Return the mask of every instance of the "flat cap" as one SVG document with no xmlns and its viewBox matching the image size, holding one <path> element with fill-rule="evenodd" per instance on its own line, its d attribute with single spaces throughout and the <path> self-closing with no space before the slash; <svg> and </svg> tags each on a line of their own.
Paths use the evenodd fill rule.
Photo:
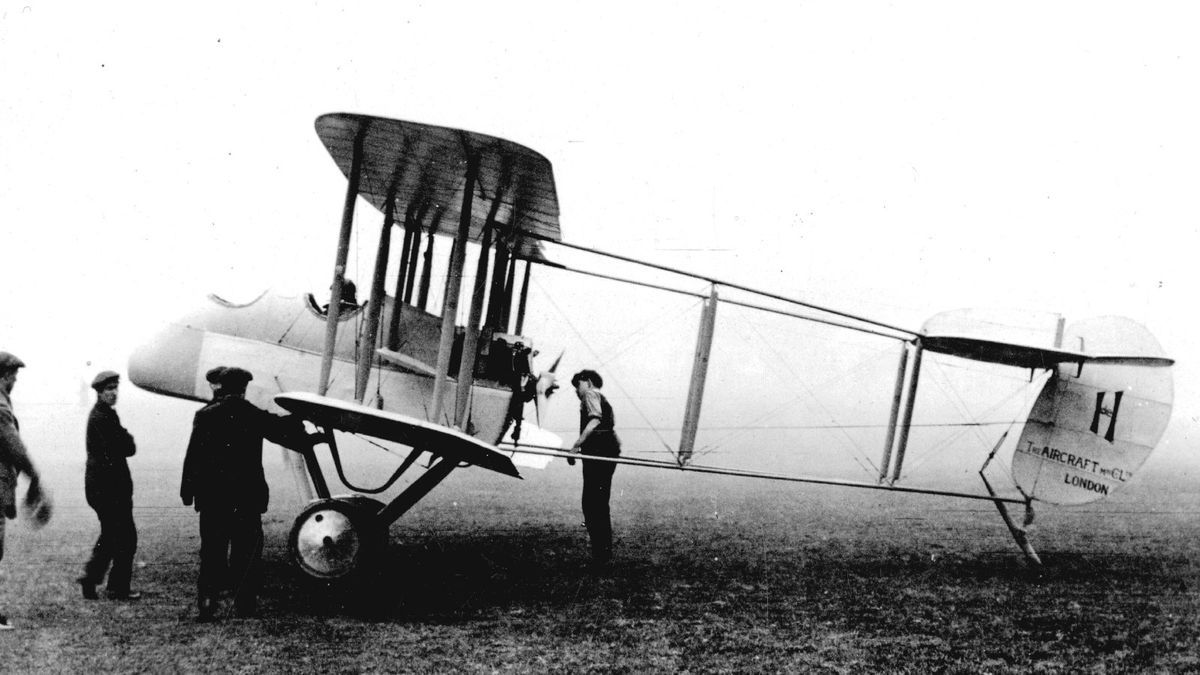
<svg viewBox="0 0 1200 675">
<path fill-rule="evenodd" d="M 217 366 L 206 372 L 206 380 L 211 384 L 215 384 L 220 383 L 222 375 L 224 374 L 227 368 L 223 366 Z"/>
<path fill-rule="evenodd" d="M 120 378 L 119 374 L 110 370 L 106 370 L 97 374 L 91 383 L 91 387 L 97 391 L 101 391 L 111 384 L 117 384 Z"/>
<path fill-rule="evenodd" d="M 7 370 L 13 368 L 18 368 L 25 367 L 24 362 L 14 355 L 7 352 L 0 352 L 0 370 Z"/>
<path fill-rule="evenodd" d="M 236 388 L 239 387 L 244 387 L 253 379 L 253 375 L 248 371 L 238 367 L 228 367 L 220 374 L 220 381 L 222 385 Z"/>
</svg>

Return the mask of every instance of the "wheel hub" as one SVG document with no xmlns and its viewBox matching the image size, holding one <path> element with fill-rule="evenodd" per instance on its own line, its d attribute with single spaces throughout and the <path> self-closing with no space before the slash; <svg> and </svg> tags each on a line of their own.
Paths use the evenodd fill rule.
<svg viewBox="0 0 1200 675">
<path fill-rule="evenodd" d="M 331 508 L 311 511 L 298 528 L 296 536 L 296 550 L 300 563 L 316 576 L 327 578 L 336 578 L 348 574 L 356 567 L 361 546 L 361 537 L 352 520 L 346 514 Z"/>
</svg>

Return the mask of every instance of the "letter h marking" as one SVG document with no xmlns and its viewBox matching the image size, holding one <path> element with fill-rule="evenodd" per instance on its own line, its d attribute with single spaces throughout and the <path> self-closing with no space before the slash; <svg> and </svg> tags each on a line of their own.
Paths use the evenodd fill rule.
<svg viewBox="0 0 1200 675">
<path fill-rule="evenodd" d="M 1119 391 L 1113 392 L 1114 396 L 1113 405 L 1111 409 L 1104 407 L 1106 397 L 1109 392 L 1100 391 L 1096 395 L 1096 401 L 1093 419 L 1090 429 L 1091 432 L 1099 434 L 1100 416 L 1110 416 L 1110 421 L 1106 432 L 1104 435 L 1105 440 L 1111 443 L 1114 439 L 1115 426 L 1120 405 L 1123 394 L 1123 391 Z"/>
</svg>

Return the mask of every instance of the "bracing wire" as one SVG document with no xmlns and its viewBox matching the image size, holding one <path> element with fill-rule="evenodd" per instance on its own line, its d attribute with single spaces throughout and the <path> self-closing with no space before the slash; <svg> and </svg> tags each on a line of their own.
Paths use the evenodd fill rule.
<svg viewBox="0 0 1200 675">
<path fill-rule="evenodd" d="M 960 440 L 970 430 L 965 426 L 957 429 L 955 433 L 950 434 L 928 448 L 905 464 L 905 473 L 910 476 L 920 467 L 931 458 L 945 451 Z M 993 409 L 1002 405 L 1014 395 L 1010 395 L 996 404 Z M 969 413 L 959 410 L 963 414 Z"/>
<path fill-rule="evenodd" d="M 684 315 L 692 311 L 695 307 L 704 303 L 709 298 L 707 294 L 696 292 L 695 293 L 679 291 L 695 298 L 694 303 L 683 307 L 673 313 L 660 313 L 656 319 L 645 324 L 636 330 L 627 333 L 613 346 L 608 355 L 595 354 L 602 364 L 609 363 L 635 346 L 642 343 L 653 327 L 673 321 L 676 317 Z M 614 277 L 603 277 L 614 281 L 621 282 L 627 281 Z"/>
<path fill-rule="evenodd" d="M 1024 393 L 1024 401 L 1022 409 L 1027 410 L 1031 408 L 1033 404 L 1029 399 L 1036 399 L 1040 394 L 1045 385 L 1045 381 L 1050 377 L 1050 371 L 1046 371 L 1042 376 L 1038 378 L 1039 385 L 1035 387 L 1027 387 L 1022 389 Z M 998 457 L 994 460 L 999 464 L 1005 475 L 1012 477 L 1012 472 L 1011 465 L 1004 458 Z"/>
<path fill-rule="evenodd" d="M 591 344 L 571 321 L 567 315 L 546 291 L 536 279 L 530 279 L 547 301 L 562 318 L 575 336 L 593 356 L 602 363 L 606 363 Z M 667 442 L 659 430 L 637 404 L 635 400 L 615 377 L 612 381 L 626 398 L 629 404 L 649 427 L 669 454 L 675 457 L 675 451 Z"/>
<path fill-rule="evenodd" d="M 985 424 L 961 424 L 959 430 L 935 444 L 906 464 L 906 471 L 910 473 L 921 466 L 932 457 L 943 452 L 964 435 L 973 429 L 978 441 L 987 447 L 990 442 L 983 434 L 982 428 Z M 958 413 L 968 418 L 973 417 L 958 392 L 952 388 L 948 388 L 944 381 L 949 381 L 940 369 L 941 365 L 936 362 L 941 378 L 930 378 L 934 383 L 958 409 Z M 1029 387 L 1021 387 L 1002 398 L 980 413 L 981 416 L 990 414 L 1017 398 L 1021 397 L 1028 401 L 1029 395 Z M 996 461 L 1007 470 L 1007 464 L 997 456 Z M 1010 426 L 1020 420 L 1015 417 L 1005 423 Z"/>
<path fill-rule="evenodd" d="M 703 305 L 703 299 L 672 314 L 660 314 L 657 319 L 644 325 L 636 331 L 628 334 L 625 340 L 627 344 L 615 346 L 611 354 L 604 356 L 597 355 L 602 365 L 606 365 L 642 342 L 649 336 L 651 328 L 674 319 L 689 312 L 699 305 Z"/>
<path fill-rule="evenodd" d="M 299 320 L 306 310 L 302 305 L 295 313 L 291 321 L 286 328 L 280 335 L 275 344 L 283 344 L 283 343 L 294 328 Z"/>
<path fill-rule="evenodd" d="M 828 418 L 834 422 L 837 421 L 834 415 L 822 403 L 810 386 L 806 383 L 805 378 L 799 377 L 787 362 L 762 334 L 753 323 L 747 323 L 749 327 L 759 339 L 770 351 L 776 355 L 778 362 L 784 365 L 794 381 L 798 382 L 804 391 Z M 850 457 L 868 473 L 877 473 L 878 469 L 858 446 L 845 429 L 839 426 L 838 430 L 840 434 L 853 450 L 863 457 L 860 457 L 851 452 Z M 870 468 L 862 464 L 863 459 Z"/>
<path fill-rule="evenodd" d="M 880 428 L 885 425 L 850 425 L 844 424 L 771 426 L 758 425 L 757 422 L 772 417 L 793 403 L 802 399 L 802 395 L 792 397 L 743 424 L 732 427 L 705 427 L 710 430 L 721 429 L 731 431 L 708 445 L 722 445 L 738 431 L 758 429 L 825 429 L 841 431 L 856 451 L 861 453 L 867 464 L 875 467 L 873 463 L 846 432 L 850 429 Z M 863 368 L 884 353 L 884 350 L 875 350 L 853 367 L 817 384 L 815 388 L 819 389 L 830 383 L 835 382 Z M 820 400 L 809 386 L 804 384 L 808 397 L 820 404 Z M 878 471 L 877 467 L 867 470 L 858 456 L 851 454 L 850 457 L 866 471 Z M 759 338 L 771 349 L 770 343 L 756 330 Z M 793 379 L 803 383 L 804 379 L 797 376 L 792 372 Z M 832 417 L 830 413 L 821 406 L 825 413 Z M 786 363 L 780 356 L 779 362 Z"/>
<path fill-rule="evenodd" d="M 943 363 L 931 359 L 937 369 L 939 377 L 933 381 L 939 388 L 955 406 L 960 414 L 969 419 L 972 417 L 966 402 L 956 389 L 950 386 L 950 381 L 945 372 Z M 975 431 L 975 435 L 978 441 L 983 444 L 987 445 L 987 440 L 983 435 L 981 431 L 977 428 Z M 1012 397 L 1011 394 L 1000 403 L 997 403 L 986 412 L 993 410 L 999 405 Z M 964 429 L 962 433 L 967 432 Z"/>
</svg>

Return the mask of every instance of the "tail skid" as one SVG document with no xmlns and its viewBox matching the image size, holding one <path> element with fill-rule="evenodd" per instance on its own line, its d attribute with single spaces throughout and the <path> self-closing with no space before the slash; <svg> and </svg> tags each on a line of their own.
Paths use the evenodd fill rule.
<svg viewBox="0 0 1200 675">
<path fill-rule="evenodd" d="M 1029 540 L 1025 527 L 1032 523 L 1033 517 L 1032 500 L 1027 495 L 1025 501 L 1026 515 L 1021 527 L 1015 523 L 1008 512 L 1005 500 L 999 498 L 986 476 L 985 471 L 1007 436 L 1007 430 L 999 439 L 979 470 L 979 474 L 988 493 L 994 498 L 993 502 L 996 506 L 1006 526 L 1029 563 L 1034 567 L 1042 567 L 1042 562 Z"/>
</svg>

